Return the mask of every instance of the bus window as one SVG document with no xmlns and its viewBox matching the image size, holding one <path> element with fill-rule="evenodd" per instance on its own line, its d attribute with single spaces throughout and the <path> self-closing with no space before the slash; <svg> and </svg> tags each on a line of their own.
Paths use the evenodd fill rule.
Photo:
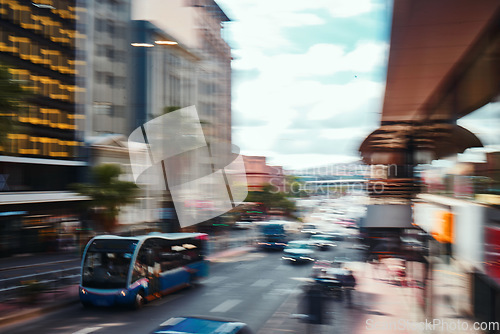
<svg viewBox="0 0 500 334">
<path fill-rule="evenodd" d="M 121 288 L 126 287 L 128 269 L 130 265 L 131 257 L 132 253 L 108 252 L 94 251 L 96 252 L 88 252 L 84 262 L 83 273 L 83 283 L 85 286 L 97 288 Z"/>
<path fill-rule="evenodd" d="M 137 259 L 134 265 L 132 277 L 132 282 L 134 282 L 142 278 L 145 278 L 146 276 L 147 271 L 147 267 L 145 263 L 141 261 L 140 257 L 137 257 Z"/>
</svg>

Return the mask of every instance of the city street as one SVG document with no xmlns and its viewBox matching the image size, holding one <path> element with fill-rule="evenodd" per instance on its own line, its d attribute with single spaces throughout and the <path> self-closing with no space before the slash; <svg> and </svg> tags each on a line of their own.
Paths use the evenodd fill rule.
<svg viewBox="0 0 500 334">
<path fill-rule="evenodd" d="M 281 252 L 268 252 L 252 251 L 238 256 L 218 259 L 211 266 L 211 275 L 199 286 L 183 290 L 147 304 L 142 310 L 135 311 L 113 308 L 109 309 L 103 308 L 86 309 L 78 304 L 41 318 L 18 324 L 9 329 L 9 333 L 92 333 L 148 333 L 170 317 L 186 315 L 202 315 L 233 318 L 247 323 L 255 332 L 259 331 L 287 299 L 299 298 L 302 286 L 310 274 L 311 264 L 293 265 L 283 262 Z M 355 258 L 357 251 L 348 247 L 348 242 L 341 242 L 335 249 L 323 252 L 316 251 L 316 258 L 325 259 L 332 259 L 337 256 Z M 240 236 L 252 231 L 234 231 Z M 343 304 L 334 311 L 342 313 Z M 290 322 L 298 323 L 298 320 L 290 318 Z"/>
</svg>

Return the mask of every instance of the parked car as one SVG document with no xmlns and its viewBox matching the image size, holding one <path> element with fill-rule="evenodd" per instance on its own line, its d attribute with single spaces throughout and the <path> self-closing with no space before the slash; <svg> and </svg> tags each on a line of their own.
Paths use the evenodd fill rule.
<svg viewBox="0 0 500 334">
<path fill-rule="evenodd" d="M 216 318 L 201 316 L 190 316 L 188 317 L 178 317 L 170 318 L 159 326 L 152 334 L 165 334 L 169 333 L 182 334 L 189 334 L 193 333 L 204 334 L 253 334 L 247 324 L 235 320 L 224 318 Z"/>
<path fill-rule="evenodd" d="M 295 263 L 301 263 L 314 261 L 314 250 L 309 240 L 295 240 L 289 242 L 287 246 L 283 251 L 283 255 L 282 259 L 288 261 Z"/>
</svg>

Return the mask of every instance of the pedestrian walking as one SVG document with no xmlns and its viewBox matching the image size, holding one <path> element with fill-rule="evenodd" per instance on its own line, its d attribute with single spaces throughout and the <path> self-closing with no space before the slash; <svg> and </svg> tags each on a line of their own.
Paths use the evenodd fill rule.
<svg viewBox="0 0 500 334">
<path fill-rule="evenodd" d="M 348 306 L 351 307 L 352 305 L 352 292 L 355 288 L 356 284 L 356 280 L 353 274 L 353 271 L 347 268 L 343 268 L 346 270 L 346 274 L 343 279 L 343 284 L 345 295 L 347 302 Z"/>
</svg>

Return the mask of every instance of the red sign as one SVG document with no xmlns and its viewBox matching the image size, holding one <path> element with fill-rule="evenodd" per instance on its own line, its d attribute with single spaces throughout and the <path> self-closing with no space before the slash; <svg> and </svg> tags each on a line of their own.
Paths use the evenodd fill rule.
<svg viewBox="0 0 500 334">
<path fill-rule="evenodd" d="M 485 270 L 488 275 L 489 276 L 494 279 L 500 284 L 500 227 L 485 227 Z"/>
</svg>

